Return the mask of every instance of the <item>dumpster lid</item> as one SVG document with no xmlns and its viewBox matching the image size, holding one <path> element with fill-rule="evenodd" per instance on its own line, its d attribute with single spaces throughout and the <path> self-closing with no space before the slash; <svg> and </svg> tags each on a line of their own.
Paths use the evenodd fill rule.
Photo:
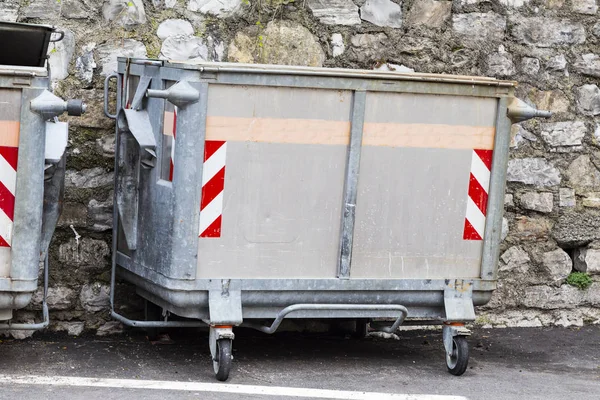
<svg viewBox="0 0 600 400">
<path fill-rule="evenodd" d="M 311 67 L 279 65 L 234 63 L 218 62 L 162 60 L 153 60 L 153 64 L 159 62 L 166 66 L 191 70 L 200 70 L 204 72 L 219 72 L 268 74 L 277 75 L 292 75 L 338 77 L 369 79 L 379 79 L 436 82 L 457 83 L 477 85 L 511 87 L 517 87 L 517 81 L 504 81 L 489 77 L 420 73 L 355 69 Z M 148 59 L 125 58 L 119 57 L 119 61 L 128 61 L 133 64 L 148 64 Z"/>
</svg>

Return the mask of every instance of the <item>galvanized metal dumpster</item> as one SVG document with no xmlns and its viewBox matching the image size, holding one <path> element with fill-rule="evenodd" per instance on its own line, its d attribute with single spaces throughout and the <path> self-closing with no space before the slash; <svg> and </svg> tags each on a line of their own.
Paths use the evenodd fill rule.
<svg viewBox="0 0 600 400">
<path fill-rule="evenodd" d="M 257 65 L 199 63 L 195 64 L 136 59 L 119 59 L 117 79 L 117 158 L 116 162 L 113 287 L 116 268 L 123 277 L 136 285 L 139 295 L 162 308 L 164 321 L 133 321 L 113 311 L 113 316 L 127 325 L 145 327 L 198 325 L 193 322 L 167 321 L 168 313 L 201 320 L 210 326 L 210 343 L 217 379 L 227 380 L 231 363 L 232 326 L 246 325 L 272 334 L 284 318 L 395 318 L 390 333 L 407 318 L 443 323 L 448 370 L 458 376 L 465 371 L 468 359 L 464 322 L 475 320 L 474 306 L 488 303 L 496 282 L 510 126 L 514 122 L 550 113 L 537 111 L 512 96 L 515 83 L 475 77 Z"/>
<path fill-rule="evenodd" d="M 44 67 L 15 65 L 0 65 L 0 321 L 11 320 L 14 310 L 26 307 L 37 289 L 41 260 L 45 260 L 44 271 L 43 322 L 30 324 L 14 323 L 0 323 L 0 329 L 40 329 L 48 326 L 49 320 L 46 298 L 48 278 L 47 251 L 60 211 L 64 184 L 65 162 L 65 152 L 68 134 L 68 123 L 58 121 L 56 117 L 67 111 L 71 115 L 79 115 L 85 111 L 85 106 L 81 101 L 73 100 L 66 102 L 49 92 L 50 82 L 48 70 Z M 2 23 L 0 30 L 9 29 L 12 33 L 12 45 L 19 47 L 21 34 L 28 40 L 33 39 L 25 33 L 48 33 L 36 45 L 31 44 L 32 57 L 40 57 L 38 49 L 47 47 L 53 27 Z M 0 62 L 19 62 L 28 56 L 27 51 L 20 51 L 15 54 L 5 54 Z"/>
</svg>

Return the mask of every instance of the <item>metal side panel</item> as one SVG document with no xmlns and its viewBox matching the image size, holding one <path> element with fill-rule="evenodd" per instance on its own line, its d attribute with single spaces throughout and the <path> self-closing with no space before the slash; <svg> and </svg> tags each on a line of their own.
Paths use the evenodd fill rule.
<svg viewBox="0 0 600 400">
<path fill-rule="evenodd" d="M 480 276 L 485 220 L 485 205 L 489 188 L 489 169 L 474 150 L 489 158 L 490 164 L 494 140 L 497 99 L 368 92 L 358 193 L 353 257 L 351 271 L 351 278 L 474 278 Z M 479 187 L 474 186 L 473 179 L 478 179 Z"/>
<path fill-rule="evenodd" d="M 10 244 L 12 240 L 13 228 L 14 201 L 16 181 L 16 173 L 20 126 L 21 102 L 21 89 L 8 89 L 0 88 L 0 97 L 2 100 L 0 103 L 0 181 L 3 185 L 3 190 L 0 194 L 0 201 L 2 205 L 0 213 L 0 277 L 9 277 L 12 257 Z"/>
<path fill-rule="evenodd" d="M 339 235 L 344 175 L 349 137 L 349 121 L 352 92 L 324 90 L 210 85 L 207 134 L 199 233 L 197 278 L 331 278 L 336 276 L 339 250 Z"/>
</svg>

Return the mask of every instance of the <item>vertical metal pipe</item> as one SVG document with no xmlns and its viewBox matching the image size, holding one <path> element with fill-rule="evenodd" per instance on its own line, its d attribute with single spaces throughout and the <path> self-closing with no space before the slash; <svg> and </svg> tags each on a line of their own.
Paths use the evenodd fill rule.
<svg viewBox="0 0 600 400">
<path fill-rule="evenodd" d="M 348 154 L 344 190 L 344 197 L 340 241 L 340 253 L 338 269 L 338 277 L 344 279 L 348 279 L 350 275 L 352 253 L 357 195 L 361 153 L 366 100 L 366 91 L 355 91 L 354 95 L 351 119 L 350 144 Z"/>
<path fill-rule="evenodd" d="M 34 283 L 33 291 L 37 285 L 41 240 L 43 205 L 44 171 L 45 157 L 45 121 L 42 115 L 32 111 L 30 105 L 31 101 L 43 92 L 43 89 L 32 89 L 24 88 L 22 94 L 18 166 L 15 200 L 14 222 L 12 242 L 12 253 L 11 276 L 12 280 L 29 281 Z"/>
<path fill-rule="evenodd" d="M 501 97 L 498 102 L 493 158 L 487 209 L 487 215 L 485 227 L 481 268 L 481 278 L 485 280 L 495 280 L 497 277 L 497 266 L 502 229 L 502 223 L 504 208 L 504 195 L 506 183 L 506 178 L 510 139 L 510 132 L 512 123 L 507 115 L 509 97 Z"/>
<path fill-rule="evenodd" d="M 206 122 L 208 103 L 208 83 L 189 82 L 199 92 L 199 100 L 191 103 L 185 104 L 178 103 L 177 132 L 177 139 L 175 143 L 175 164 L 173 180 L 174 200 L 172 247 L 172 258 L 171 269 L 168 276 L 184 279 L 196 279 L 200 205 L 206 129 Z"/>
<path fill-rule="evenodd" d="M 116 271 L 118 244 L 118 237 L 119 217 L 117 203 L 118 191 L 117 193 L 118 186 L 120 147 L 120 138 L 118 126 L 115 126 L 115 144 L 114 177 L 113 211 L 112 244 L 112 253 L 111 262 L 112 266 L 111 270 L 110 293 L 110 305 L 111 313 L 114 312 L 114 302 Z M 122 106 L 123 76 L 119 74 L 117 77 L 117 96 L 116 115 L 117 117 Z"/>
</svg>

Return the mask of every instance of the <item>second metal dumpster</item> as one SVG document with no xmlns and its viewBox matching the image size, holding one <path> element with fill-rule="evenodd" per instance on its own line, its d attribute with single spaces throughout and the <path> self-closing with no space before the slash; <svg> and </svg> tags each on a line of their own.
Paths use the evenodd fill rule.
<svg viewBox="0 0 600 400">
<path fill-rule="evenodd" d="M 56 117 L 66 112 L 70 115 L 81 115 L 85 110 L 85 105 L 79 100 L 64 101 L 50 92 L 50 78 L 48 69 L 44 67 L 46 50 L 54 27 L 0 22 L 0 41 L 9 40 L 15 51 L 8 51 L 0 57 L 0 322 L 0 330 L 33 330 L 47 327 L 49 320 L 46 298 L 48 279 L 48 267 L 46 259 L 44 270 L 43 322 L 30 324 L 12 323 L 13 311 L 27 306 L 38 287 L 40 260 L 46 258 L 48 247 L 60 212 L 65 174 L 65 150 L 67 145 L 68 127 L 67 122 L 59 122 Z M 5 65 L 6 63 L 21 64 L 17 65 Z"/>
<path fill-rule="evenodd" d="M 166 62 L 153 60 L 120 59 L 117 79 L 117 159 L 116 163 L 113 285 L 117 267 L 124 278 L 136 284 L 139 295 L 163 309 L 164 321 L 131 321 L 113 310 L 113 316 L 129 326 L 195 326 L 194 322 L 165 321 L 169 313 L 200 320 L 210 326 L 210 345 L 216 377 L 224 381 L 230 372 L 233 326 L 250 326 L 267 333 L 274 332 L 284 318 L 395 318 L 390 333 L 407 317 L 442 323 L 447 367 L 455 376 L 464 373 L 469 358 L 464 322 L 475 320 L 474 306 L 487 303 L 495 287 L 511 122 L 550 114 L 532 109 L 513 97 L 514 83 L 489 78 L 259 65 Z"/>
</svg>

